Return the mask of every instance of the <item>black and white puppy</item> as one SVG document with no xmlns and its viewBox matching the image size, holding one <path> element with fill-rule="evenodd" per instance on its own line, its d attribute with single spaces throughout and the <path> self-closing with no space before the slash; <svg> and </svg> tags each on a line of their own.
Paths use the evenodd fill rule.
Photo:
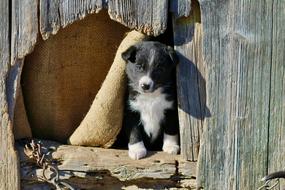
<svg viewBox="0 0 285 190">
<path fill-rule="evenodd" d="M 141 42 L 129 48 L 122 54 L 122 58 L 127 62 L 126 71 L 128 78 L 128 101 L 124 121 L 124 127 L 127 135 L 128 141 L 129 156 L 133 159 L 139 159 L 145 157 L 148 149 L 154 146 L 160 145 L 160 149 L 171 154 L 177 154 L 179 151 L 179 132 L 176 97 L 175 72 L 177 58 L 175 53 L 172 48 L 158 42 L 147 41 L 145 42 Z"/>
</svg>

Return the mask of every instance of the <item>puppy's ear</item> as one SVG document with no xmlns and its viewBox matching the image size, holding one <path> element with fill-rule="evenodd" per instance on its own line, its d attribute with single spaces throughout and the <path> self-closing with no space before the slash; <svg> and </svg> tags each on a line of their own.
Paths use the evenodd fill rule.
<svg viewBox="0 0 285 190">
<path fill-rule="evenodd" d="M 132 47 L 129 47 L 126 51 L 122 53 L 122 57 L 126 62 L 130 62 L 135 63 L 136 59 L 137 48 L 134 46 L 130 46 Z"/>
<path fill-rule="evenodd" d="M 171 46 L 167 46 L 167 50 L 170 57 L 175 64 L 178 64 L 178 57 L 175 51 Z"/>
</svg>

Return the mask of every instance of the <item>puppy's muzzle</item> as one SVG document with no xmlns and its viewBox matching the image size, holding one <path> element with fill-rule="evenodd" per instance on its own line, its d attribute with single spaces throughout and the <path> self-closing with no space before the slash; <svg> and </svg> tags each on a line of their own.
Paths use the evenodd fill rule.
<svg viewBox="0 0 285 190">
<path fill-rule="evenodd" d="M 153 88 L 154 84 L 153 80 L 148 76 L 143 76 L 139 81 L 139 86 L 142 91 L 148 93 L 153 92 Z"/>
</svg>

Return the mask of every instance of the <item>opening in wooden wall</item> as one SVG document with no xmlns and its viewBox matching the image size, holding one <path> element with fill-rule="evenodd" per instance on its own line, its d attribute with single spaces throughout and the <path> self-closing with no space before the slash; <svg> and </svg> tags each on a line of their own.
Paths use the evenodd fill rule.
<svg viewBox="0 0 285 190">
<path fill-rule="evenodd" d="M 106 12 L 102 11 L 98 14 L 92 15 L 61 30 L 57 34 L 44 41 L 40 38 L 33 52 L 25 57 L 24 66 L 21 79 L 21 88 L 17 102 L 14 121 L 14 133 L 17 140 L 28 135 L 31 126 L 32 132 L 32 137 L 40 139 L 43 146 L 47 149 L 54 148 L 49 158 L 57 163 L 56 165 L 60 171 L 63 171 L 66 178 L 72 186 L 89 189 L 89 181 L 81 185 L 83 174 L 85 179 L 101 177 L 105 184 L 109 182 L 121 185 L 139 184 L 145 188 L 156 186 L 157 178 L 162 180 L 161 188 L 176 187 L 181 187 L 180 181 L 184 180 L 194 182 L 196 163 L 189 163 L 181 158 L 180 155 L 172 155 L 161 152 L 153 152 L 149 151 L 145 159 L 132 161 L 128 155 L 128 151 L 123 150 L 105 149 L 64 145 L 69 137 L 80 124 L 88 112 L 93 101 L 112 65 L 116 52 L 128 29 L 110 19 Z M 41 176 L 38 171 L 42 168 L 31 168 L 29 159 L 25 159 L 27 155 L 21 156 L 21 171 L 32 170 L 32 172 L 22 174 L 22 184 L 26 185 L 33 181 L 37 181 L 33 176 Z M 168 28 L 164 34 L 152 40 L 159 41 L 171 46 L 175 46 L 173 32 L 171 15 L 169 15 Z M 27 143 L 27 141 L 17 141 L 17 147 L 22 154 L 24 150 L 22 142 Z M 138 183 L 137 179 L 145 179 L 149 184 Z M 181 25 L 192 27 L 190 22 L 182 22 Z M 114 180 L 106 181 L 110 176 L 115 176 Z M 98 187 L 93 182 L 92 187 Z M 114 148 L 122 148 L 121 145 Z M 121 180 L 127 180 L 126 184 Z"/>
<path fill-rule="evenodd" d="M 82 188 L 99 187 L 103 183 L 103 188 L 136 184 L 141 187 L 149 188 L 154 187 L 162 188 L 179 187 L 178 182 L 188 176 L 192 179 L 195 163 L 190 168 L 178 173 L 178 167 L 184 168 L 185 161 L 180 160 L 180 166 L 178 166 L 179 155 L 170 155 L 163 152 L 149 152 L 146 159 L 138 161 L 134 161 L 129 158 L 128 152 L 124 150 L 104 149 L 89 147 L 82 147 L 63 145 L 56 142 L 64 143 L 79 125 L 88 111 L 112 64 L 117 50 L 128 29 L 110 20 L 104 11 L 97 15 L 89 16 L 85 19 L 77 22 L 59 32 L 45 41 L 39 39 L 34 51 L 25 58 L 21 81 L 21 89 L 17 101 L 14 127 L 16 139 L 25 134 L 24 130 L 32 129 L 32 137 L 40 139 L 41 145 L 47 150 L 54 148 L 49 158 L 56 162 L 60 173 L 64 172 L 65 177 L 60 174 L 60 179 L 65 179 L 74 187 Z M 24 153 L 24 146 L 28 141 L 17 141 L 17 147 L 21 155 L 21 174 L 22 186 L 27 188 L 44 187 L 43 183 L 38 182 L 33 176 L 41 177 L 40 168 L 31 168 L 30 161 Z M 173 46 L 173 37 L 171 26 L 165 34 L 153 39 Z M 97 180 L 91 183 L 89 179 L 93 180 L 98 176 L 106 180 Z M 85 175 L 84 180 L 75 172 L 73 170 Z M 123 148 L 121 145 L 114 148 Z M 23 130 L 19 130 L 20 125 Z M 157 185 L 158 181 L 162 185 Z M 35 140 L 36 144 L 40 142 Z M 31 171 L 26 173 L 23 171 Z"/>
<path fill-rule="evenodd" d="M 29 122 L 32 130 L 33 137 L 54 140 L 61 142 L 65 142 L 82 120 L 84 116 L 88 111 L 93 100 L 108 72 L 112 63 L 117 49 L 125 34 L 129 29 L 111 20 L 104 10 L 99 13 L 92 15 L 61 30 L 55 35 L 44 41 L 40 38 L 33 52 L 26 57 L 22 75 L 21 83 L 25 105 Z M 17 125 L 17 117 L 20 119 L 17 115 L 14 123 Z"/>
</svg>

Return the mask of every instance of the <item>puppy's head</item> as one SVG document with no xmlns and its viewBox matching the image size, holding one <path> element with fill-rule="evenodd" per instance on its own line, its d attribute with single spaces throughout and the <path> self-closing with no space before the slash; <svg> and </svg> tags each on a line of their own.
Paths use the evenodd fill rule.
<svg viewBox="0 0 285 190">
<path fill-rule="evenodd" d="M 122 58 L 127 62 L 126 71 L 128 77 L 131 85 L 135 90 L 141 93 L 149 93 L 153 92 L 157 89 L 169 85 L 173 80 L 173 72 L 175 68 L 177 62 L 177 58 L 175 52 L 172 48 L 158 42 L 147 41 L 145 42 L 141 42 L 129 48 L 122 54 Z"/>
</svg>

